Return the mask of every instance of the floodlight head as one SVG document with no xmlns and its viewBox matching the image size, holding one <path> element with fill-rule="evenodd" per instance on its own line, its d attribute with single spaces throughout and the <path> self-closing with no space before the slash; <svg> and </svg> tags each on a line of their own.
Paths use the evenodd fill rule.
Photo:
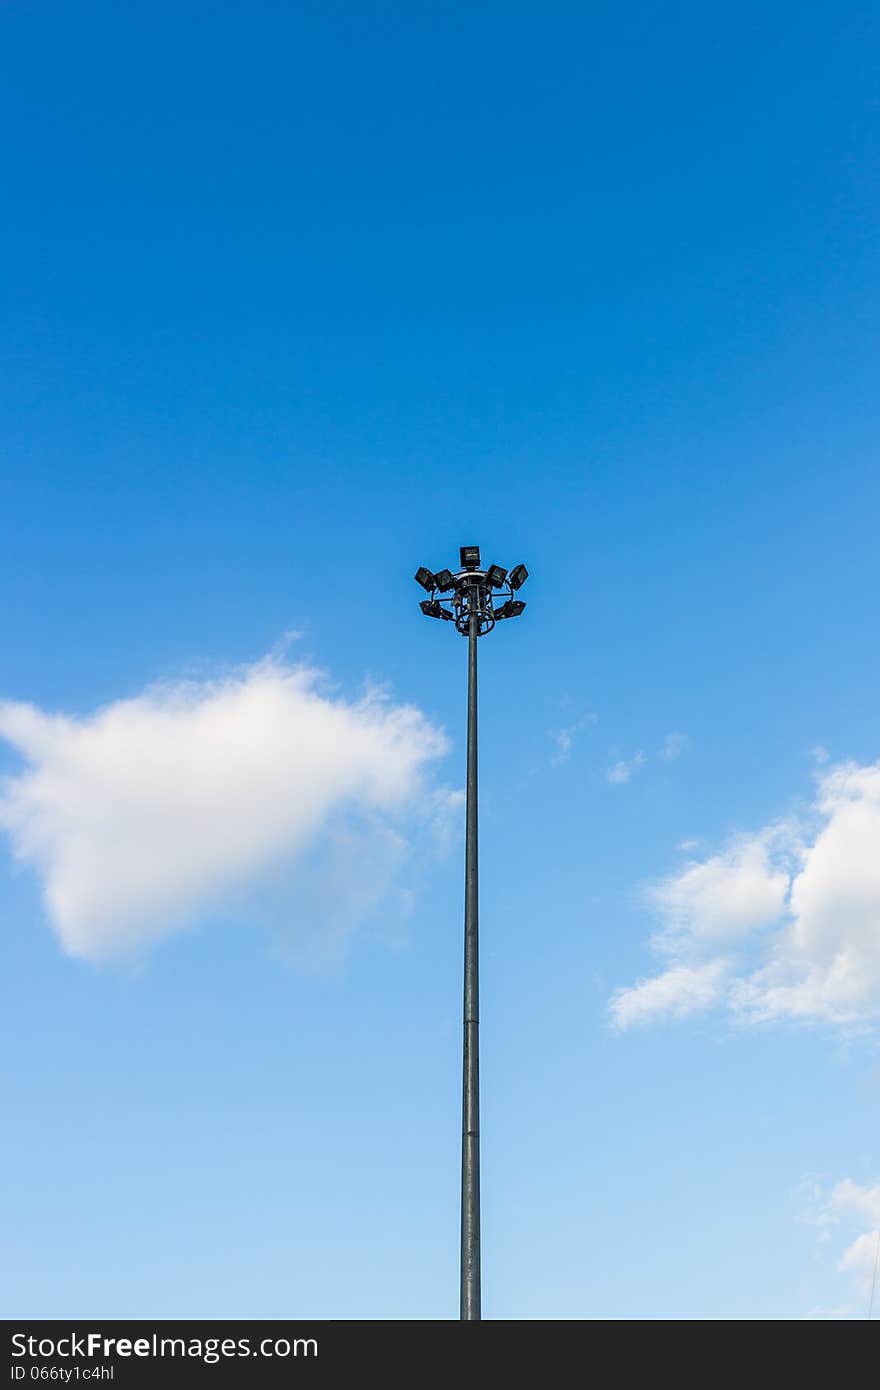
<svg viewBox="0 0 880 1390">
<path fill-rule="evenodd" d="M 420 603 L 422 613 L 426 616 L 451 623 L 461 635 L 468 638 L 484 636 L 492 630 L 497 621 L 519 616 L 527 606 L 515 597 L 515 592 L 529 575 L 525 565 L 521 564 L 509 573 L 504 567 L 494 564 L 483 567 L 479 545 L 460 547 L 460 569 L 454 573 L 447 567 L 435 573 L 421 566 L 414 577 L 427 592 L 428 598 Z M 448 595 L 445 607 L 440 595 Z"/>
<path fill-rule="evenodd" d="M 420 608 L 424 615 L 443 620 L 454 620 L 454 615 L 452 611 L 443 607 L 437 599 L 428 599 L 420 602 Z"/>
<path fill-rule="evenodd" d="M 479 546 L 462 546 L 460 549 L 460 561 L 462 569 L 471 570 L 479 569 L 480 563 L 480 551 Z"/>
<path fill-rule="evenodd" d="M 437 586 L 435 577 L 432 572 L 425 567 L 420 567 L 417 571 L 414 577 L 419 584 L 429 592 L 433 591 Z"/>
<path fill-rule="evenodd" d="M 496 621 L 512 618 L 518 616 L 523 612 L 526 605 L 523 601 L 510 599 L 494 610 L 494 617 Z"/>
</svg>

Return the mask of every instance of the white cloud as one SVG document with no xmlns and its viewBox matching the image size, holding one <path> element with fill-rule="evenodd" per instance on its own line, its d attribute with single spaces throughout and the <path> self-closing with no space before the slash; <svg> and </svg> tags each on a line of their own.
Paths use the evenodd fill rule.
<svg viewBox="0 0 880 1390">
<path fill-rule="evenodd" d="M 700 966 L 674 965 L 658 976 L 641 980 L 631 988 L 617 990 L 612 997 L 609 1007 L 614 1025 L 620 1030 L 648 1023 L 659 1017 L 681 1018 L 703 1011 L 719 999 L 727 962 L 719 960 Z"/>
<path fill-rule="evenodd" d="M 571 750 L 573 735 L 571 729 L 562 729 L 553 734 L 554 741 L 558 750 L 551 760 L 554 765 L 558 765 L 568 760 Z"/>
<path fill-rule="evenodd" d="M 659 754 L 660 758 L 666 761 L 675 761 L 686 749 L 689 741 L 686 733 L 674 732 L 667 735 Z"/>
<path fill-rule="evenodd" d="M 874 1273 L 877 1263 L 878 1237 L 880 1232 L 873 1230 L 859 1235 L 844 1251 L 838 1265 L 840 1272 L 852 1275 L 862 1293 L 869 1292 L 874 1282 Z"/>
<path fill-rule="evenodd" d="M 880 1019 L 880 766 L 848 763 L 821 769 L 814 803 L 802 824 L 787 821 L 735 839 L 714 856 L 692 861 L 647 893 L 663 927 L 651 940 L 652 949 L 670 959 L 670 965 L 656 980 L 655 999 L 674 998 L 668 969 L 695 969 L 714 964 L 728 980 L 706 1000 L 706 1008 L 721 1002 L 739 1021 L 803 1020 L 863 1029 Z M 617 991 L 610 1007 L 618 1026 L 678 1012 L 673 1003 L 647 1012 L 626 1006 L 628 992 L 644 999 L 648 982 L 642 980 L 630 991 Z"/>
<path fill-rule="evenodd" d="M 587 712 L 571 724 L 552 732 L 551 736 L 556 746 L 556 751 L 551 759 L 551 765 L 556 766 L 563 764 L 569 760 L 575 737 L 586 727 L 594 725 L 598 722 L 598 716 L 592 712 Z"/>
<path fill-rule="evenodd" d="M 606 771 L 605 780 L 612 785 L 622 785 L 630 782 L 635 772 L 650 761 L 657 760 L 667 762 L 676 761 L 687 748 L 689 740 L 687 734 L 674 732 L 667 735 L 658 752 L 649 755 L 640 750 L 630 759 L 621 759 L 615 762 Z M 615 757 L 617 750 L 611 749 L 609 754 Z"/>
<path fill-rule="evenodd" d="M 880 1228 L 880 1183 L 872 1187 L 864 1187 L 849 1179 L 844 1179 L 833 1188 L 826 1204 L 826 1210 L 831 1216 L 851 1215 L 857 1218 L 866 1219 Z"/>
<path fill-rule="evenodd" d="M 683 944 L 688 948 L 702 941 L 724 941 L 740 937 L 774 921 L 783 910 L 789 882 L 788 873 L 771 861 L 772 848 L 780 841 L 778 833 L 734 840 L 723 852 L 702 862 L 691 861 L 681 871 L 647 890 L 646 896 L 664 923 L 663 932 L 653 939 L 667 951 Z"/>
<path fill-rule="evenodd" d="M 850 1240 L 837 1259 L 837 1272 L 849 1277 L 853 1301 L 829 1309 L 814 1309 L 807 1316 L 813 1318 L 850 1318 L 864 1316 L 864 1310 L 870 1308 L 872 1300 L 876 1312 L 880 1266 L 880 1183 L 869 1187 L 863 1186 L 850 1179 L 844 1179 L 826 1194 L 817 1186 L 813 1195 L 813 1205 L 806 1218 L 819 1227 L 825 1241 L 835 1229 L 841 1228 L 848 1239 L 859 1227 L 869 1226 Z"/>
<path fill-rule="evenodd" d="M 347 852 L 346 873 L 337 873 L 347 906 L 335 914 L 336 930 L 384 890 L 405 846 L 394 821 L 422 790 L 426 766 L 446 751 L 446 739 L 414 707 L 394 704 L 375 690 L 352 702 L 327 689 L 315 671 L 273 658 L 218 681 L 158 686 L 80 719 L 44 713 L 30 705 L 0 702 L 0 734 L 28 764 L 0 786 L 0 827 L 9 833 L 16 856 L 41 874 L 49 917 L 67 954 L 93 960 L 134 951 L 188 923 L 197 913 L 219 911 L 246 885 L 289 875 L 323 834 Z M 426 794 L 427 816 L 442 818 L 445 793 Z"/>
<path fill-rule="evenodd" d="M 618 760 L 606 773 L 606 779 L 610 784 L 619 785 L 629 782 L 634 772 L 648 760 L 643 752 L 639 751 L 630 760 Z"/>
</svg>

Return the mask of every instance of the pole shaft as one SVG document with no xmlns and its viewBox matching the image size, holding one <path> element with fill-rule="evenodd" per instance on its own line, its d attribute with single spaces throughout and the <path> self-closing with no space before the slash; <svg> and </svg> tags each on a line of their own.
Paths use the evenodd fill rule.
<svg viewBox="0 0 880 1390">
<path fill-rule="evenodd" d="M 477 758 L 477 661 L 478 617 L 471 612 L 469 628 L 467 758 L 464 966 L 462 1170 L 461 1203 L 461 1293 L 460 1316 L 461 1320 L 479 1320 L 481 1315 L 479 1096 L 478 861 Z"/>
</svg>

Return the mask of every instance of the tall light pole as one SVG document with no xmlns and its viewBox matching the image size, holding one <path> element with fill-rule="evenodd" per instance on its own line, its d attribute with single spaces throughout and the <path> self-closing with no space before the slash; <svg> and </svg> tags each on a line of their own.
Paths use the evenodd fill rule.
<svg viewBox="0 0 880 1390">
<path fill-rule="evenodd" d="M 479 1080 L 478 856 L 477 721 L 477 639 L 492 630 L 498 621 L 521 615 L 526 605 L 514 595 L 529 575 L 522 563 L 509 572 L 494 564 L 482 570 L 478 545 L 460 548 L 460 569 L 454 574 L 448 568 L 435 574 L 422 566 L 414 577 L 431 596 L 419 604 L 424 615 L 453 622 L 458 632 L 468 638 L 468 693 L 465 876 L 462 1143 L 461 1186 L 461 1245 L 460 1318 L 465 1321 L 481 1319 Z M 437 593 L 451 595 L 451 608 L 436 597 Z"/>
</svg>

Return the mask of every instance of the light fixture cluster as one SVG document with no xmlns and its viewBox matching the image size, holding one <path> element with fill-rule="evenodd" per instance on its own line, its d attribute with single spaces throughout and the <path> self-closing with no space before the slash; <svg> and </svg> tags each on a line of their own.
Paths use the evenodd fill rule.
<svg viewBox="0 0 880 1390">
<path fill-rule="evenodd" d="M 455 574 L 447 568 L 435 573 L 424 567 L 417 569 L 415 580 L 430 594 L 430 598 L 421 602 L 421 610 L 427 616 L 454 622 L 458 631 L 464 635 L 470 635 L 472 616 L 476 618 L 476 635 L 482 635 L 491 630 L 498 621 L 521 615 L 527 604 L 513 596 L 529 576 L 525 565 L 519 564 L 510 572 L 495 563 L 484 570 L 481 566 L 479 546 L 461 546 L 460 551 L 460 568 Z M 434 596 L 438 593 L 451 593 L 451 607 L 446 607 Z"/>
</svg>

